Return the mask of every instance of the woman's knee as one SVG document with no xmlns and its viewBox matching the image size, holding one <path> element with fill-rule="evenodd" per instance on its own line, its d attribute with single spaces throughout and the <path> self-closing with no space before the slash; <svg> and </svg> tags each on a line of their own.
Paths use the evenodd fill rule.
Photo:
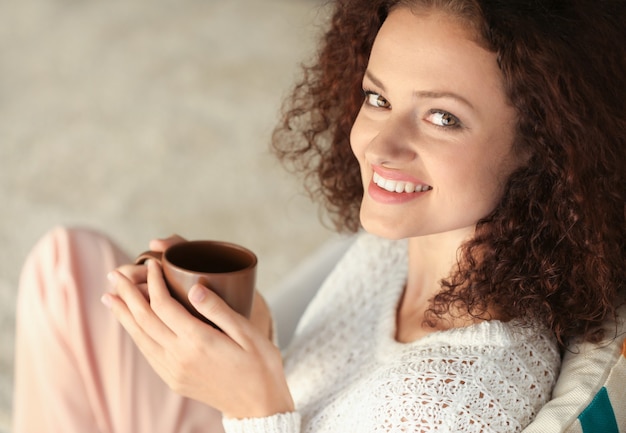
<svg viewBox="0 0 626 433">
<path fill-rule="evenodd" d="M 74 292 L 87 290 L 92 286 L 100 292 L 107 289 L 102 285 L 107 284 L 106 273 L 125 261 L 125 256 L 117 246 L 105 235 L 95 230 L 87 228 L 58 226 L 48 231 L 35 245 L 25 261 L 20 278 L 18 303 L 29 304 L 33 302 L 44 302 L 50 306 L 54 305 L 62 309 L 69 301 L 77 296 L 84 297 Z"/>
</svg>

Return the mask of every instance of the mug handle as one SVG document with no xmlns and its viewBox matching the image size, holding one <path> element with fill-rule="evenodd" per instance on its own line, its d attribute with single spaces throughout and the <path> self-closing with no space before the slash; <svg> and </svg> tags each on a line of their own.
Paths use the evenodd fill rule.
<svg viewBox="0 0 626 433">
<path fill-rule="evenodd" d="M 151 259 L 161 263 L 163 253 L 149 250 L 144 252 L 137 256 L 137 257 L 134 262 L 137 265 L 143 265 L 146 261 Z"/>
</svg>

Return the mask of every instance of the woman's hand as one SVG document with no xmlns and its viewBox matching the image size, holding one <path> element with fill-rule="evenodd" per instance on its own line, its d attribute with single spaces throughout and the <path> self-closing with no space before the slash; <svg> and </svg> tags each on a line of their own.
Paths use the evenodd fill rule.
<svg viewBox="0 0 626 433">
<path fill-rule="evenodd" d="M 265 335 L 270 339 L 273 339 L 272 330 L 272 319 L 270 311 L 265 301 L 258 291 L 255 291 L 250 317 L 250 322 Z M 134 283 L 140 290 L 149 302 L 149 296 L 147 286 L 147 266 L 130 264 L 120 267 L 118 270 Z M 167 238 L 150 240 L 149 247 L 150 251 L 162 252 L 171 246 L 188 241 L 179 235 L 173 235 Z"/>
<path fill-rule="evenodd" d="M 142 265 L 127 264 L 118 268 L 118 271 L 125 275 L 129 279 L 138 287 L 145 298 L 149 301 L 149 296 L 147 286 L 147 267 Z M 162 252 L 169 247 L 179 243 L 186 242 L 186 239 L 177 235 L 173 235 L 167 238 L 150 240 L 149 249 L 156 252 Z"/>
<path fill-rule="evenodd" d="M 226 417 L 241 418 L 260 417 L 293 411 L 294 405 L 285 380 L 280 352 L 268 339 L 270 321 L 268 309 L 261 297 L 256 295 L 253 307 L 253 316 L 250 321 L 233 311 L 215 294 L 203 286 L 195 285 L 189 292 L 189 300 L 197 310 L 222 329 L 223 333 L 195 318 L 169 295 L 159 265 L 153 261 L 148 261 L 147 266 L 126 266 L 110 273 L 116 293 L 105 294 L 102 299 L 111 309 L 151 365 L 172 390 L 182 395 L 205 403 L 223 412 Z M 165 248 L 168 241 L 181 242 L 182 238 L 151 242 L 151 249 Z"/>
</svg>

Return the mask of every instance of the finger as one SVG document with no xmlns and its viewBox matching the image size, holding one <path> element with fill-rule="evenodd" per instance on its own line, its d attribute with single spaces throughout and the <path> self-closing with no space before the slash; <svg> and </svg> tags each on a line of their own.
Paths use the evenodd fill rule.
<svg viewBox="0 0 626 433">
<path fill-rule="evenodd" d="M 253 332 L 253 328 L 245 318 L 233 310 L 216 294 L 202 285 L 196 284 L 190 290 L 188 296 L 191 303 L 201 314 L 212 322 L 241 347 L 247 349 L 251 347 L 251 338 L 250 333 Z"/>
<path fill-rule="evenodd" d="M 171 235 L 170 237 L 158 239 L 154 239 L 150 241 L 149 246 L 150 250 L 154 251 L 161 252 L 171 246 L 179 243 L 186 242 L 186 239 L 178 235 Z"/>
<path fill-rule="evenodd" d="M 125 329 L 134 341 L 140 346 L 154 350 L 156 342 L 148 335 L 143 330 L 138 324 L 124 300 L 115 294 L 105 293 L 101 299 L 103 304 L 110 308 L 116 318 Z"/>
<path fill-rule="evenodd" d="M 147 279 L 147 270 L 146 266 L 129 264 L 118 267 L 116 270 L 137 286 L 146 301 L 149 301 L 149 296 L 146 283 Z"/>
<path fill-rule="evenodd" d="M 165 342 L 174 336 L 172 332 L 159 318 L 152 309 L 141 290 L 122 274 L 118 272 L 114 271 L 112 277 L 116 280 L 117 296 L 123 301 L 136 324 L 153 340 Z"/>
<path fill-rule="evenodd" d="M 189 321 L 197 321 L 181 304 L 172 297 L 165 282 L 160 264 L 152 259 L 147 262 L 147 269 L 148 291 L 150 302 L 150 306 L 157 315 L 167 326 L 171 331 L 177 334 L 182 327 L 190 326 Z"/>
<path fill-rule="evenodd" d="M 124 275 L 124 276 L 135 284 L 141 284 L 147 282 L 147 270 L 146 266 L 130 264 L 126 264 L 117 268 L 117 271 Z"/>
<path fill-rule="evenodd" d="M 164 347 L 150 336 L 139 326 L 125 303 L 119 296 L 109 293 L 105 293 L 102 297 L 102 303 L 110 309 L 118 321 L 126 331 L 139 350 L 157 372 L 163 370 L 159 363 L 155 360 L 163 359 Z"/>
<path fill-rule="evenodd" d="M 250 322 L 254 326 L 271 340 L 273 339 L 272 320 L 267 303 L 261 294 L 255 289 L 250 318 Z"/>
</svg>

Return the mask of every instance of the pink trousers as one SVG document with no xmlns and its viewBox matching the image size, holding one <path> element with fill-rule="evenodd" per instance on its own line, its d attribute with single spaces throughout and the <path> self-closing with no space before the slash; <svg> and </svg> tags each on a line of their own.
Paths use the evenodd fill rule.
<svg viewBox="0 0 626 433">
<path fill-rule="evenodd" d="M 121 264 L 128 263 L 129 259 L 106 237 L 90 230 L 57 228 L 48 233 L 33 249 L 23 268 L 18 295 L 13 422 L 13 433 L 73 432 L 130 433 L 163 433 L 223 432 L 220 413 L 200 403 L 182 397 L 172 392 L 153 371 L 109 310 L 101 304 L 100 297 L 108 288 L 107 273 Z"/>
</svg>

